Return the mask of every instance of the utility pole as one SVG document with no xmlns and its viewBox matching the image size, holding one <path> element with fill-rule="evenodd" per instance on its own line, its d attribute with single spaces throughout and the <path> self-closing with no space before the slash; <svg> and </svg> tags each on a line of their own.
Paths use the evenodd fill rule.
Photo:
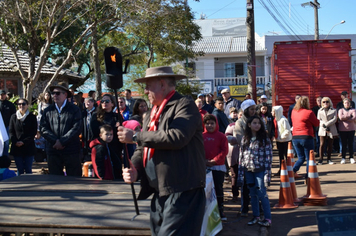
<svg viewBox="0 0 356 236">
<path fill-rule="evenodd" d="M 318 16 L 318 9 L 320 6 L 320 4 L 316 1 L 318 0 L 314 0 L 313 6 L 314 8 L 315 28 L 315 40 L 318 40 L 319 38 L 319 31 Z"/>
<path fill-rule="evenodd" d="M 247 0 L 247 15 L 246 19 L 247 33 L 247 57 L 248 79 L 248 92 L 252 94 L 252 99 L 256 101 L 257 101 L 256 86 L 256 70 L 255 49 L 255 37 L 254 16 L 254 5 L 253 0 Z"/>
<path fill-rule="evenodd" d="M 314 0 L 314 2 L 307 2 L 300 5 L 304 7 L 306 6 L 310 6 L 314 8 L 314 13 L 315 29 L 315 34 L 314 39 L 317 40 L 319 39 L 319 32 L 318 15 L 318 10 L 320 7 L 320 5 L 317 0 Z"/>
</svg>

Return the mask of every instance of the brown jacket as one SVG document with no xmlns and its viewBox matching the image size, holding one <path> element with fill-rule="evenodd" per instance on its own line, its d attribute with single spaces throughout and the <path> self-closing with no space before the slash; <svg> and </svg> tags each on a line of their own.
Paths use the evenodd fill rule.
<svg viewBox="0 0 356 236">
<path fill-rule="evenodd" d="M 146 116 L 143 122 L 143 131 L 137 134 L 138 146 L 132 158 L 132 163 L 138 171 L 141 179 L 141 191 L 138 199 L 144 199 L 151 195 L 153 192 L 158 191 L 160 196 L 164 196 L 173 193 L 182 192 L 198 188 L 204 188 L 206 173 L 204 143 L 202 133 L 203 129 L 201 117 L 198 109 L 193 100 L 185 97 L 176 92 L 166 105 L 162 113 L 157 131 L 147 131 L 150 119 L 150 115 Z M 157 175 L 158 189 L 151 188 L 155 185 L 147 177 L 147 167 L 143 168 L 143 147 L 155 148 L 155 152 L 152 158 L 154 165 L 155 174 Z"/>
</svg>

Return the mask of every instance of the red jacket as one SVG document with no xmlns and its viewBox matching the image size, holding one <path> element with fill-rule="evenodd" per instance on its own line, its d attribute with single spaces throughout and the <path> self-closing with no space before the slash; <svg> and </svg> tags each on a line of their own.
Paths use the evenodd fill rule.
<svg viewBox="0 0 356 236">
<path fill-rule="evenodd" d="M 222 165 L 225 163 L 225 159 L 228 153 L 228 142 L 226 137 L 223 133 L 219 132 L 219 126 L 216 118 L 216 127 L 213 133 L 211 133 L 207 132 L 206 128 L 204 128 L 203 136 L 204 142 L 205 156 L 207 160 L 215 160 L 217 166 L 218 165 Z"/>
<path fill-rule="evenodd" d="M 111 180 L 115 179 L 113 166 L 111 160 L 107 145 L 105 142 L 98 139 L 96 139 L 90 142 L 90 148 L 92 148 L 91 156 L 93 168 L 96 175 L 99 179 L 110 180 Z"/>
<path fill-rule="evenodd" d="M 293 136 L 309 136 L 314 137 L 314 131 L 313 127 L 318 127 L 319 125 L 319 121 L 315 115 L 312 110 L 304 109 L 303 108 L 298 111 L 294 109 L 293 109 L 291 117 L 293 126 L 293 130 L 292 132 Z"/>
</svg>

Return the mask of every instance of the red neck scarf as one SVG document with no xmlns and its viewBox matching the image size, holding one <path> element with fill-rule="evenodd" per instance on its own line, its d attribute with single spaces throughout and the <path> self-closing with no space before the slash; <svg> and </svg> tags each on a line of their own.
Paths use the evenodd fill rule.
<svg viewBox="0 0 356 236">
<path fill-rule="evenodd" d="M 161 115 L 164 108 L 169 100 L 171 99 L 175 92 L 175 90 L 173 90 L 167 95 L 157 110 L 157 106 L 156 105 L 152 108 L 150 116 L 151 122 L 150 120 L 150 125 L 148 131 L 155 131 L 158 129 L 159 119 Z M 149 156 L 149 160 L 151 159 L 154 153 L 154 149 L 152 148 L 144 147 L 143 165 L 145 168 L 146 164 L 148 155 Z"/>
</svg>

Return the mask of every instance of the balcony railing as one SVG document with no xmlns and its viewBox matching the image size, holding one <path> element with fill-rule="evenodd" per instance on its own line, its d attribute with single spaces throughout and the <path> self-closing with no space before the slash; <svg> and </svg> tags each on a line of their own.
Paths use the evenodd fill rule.
<svg viewBox="0 0 356 236">
<path fill-rule="evenodd" d="M 214 81 L 215 87 L 219 86 L 228 85 L 247 85 L 248 83 L 248 78 L 243 76 L 239 77 L 229 77 L 215 78 Z M 265 79 L 267 78 L 264 76 L 256 76 L 256 84 L 267 84 L 269 81 Z"/>
</svg>

